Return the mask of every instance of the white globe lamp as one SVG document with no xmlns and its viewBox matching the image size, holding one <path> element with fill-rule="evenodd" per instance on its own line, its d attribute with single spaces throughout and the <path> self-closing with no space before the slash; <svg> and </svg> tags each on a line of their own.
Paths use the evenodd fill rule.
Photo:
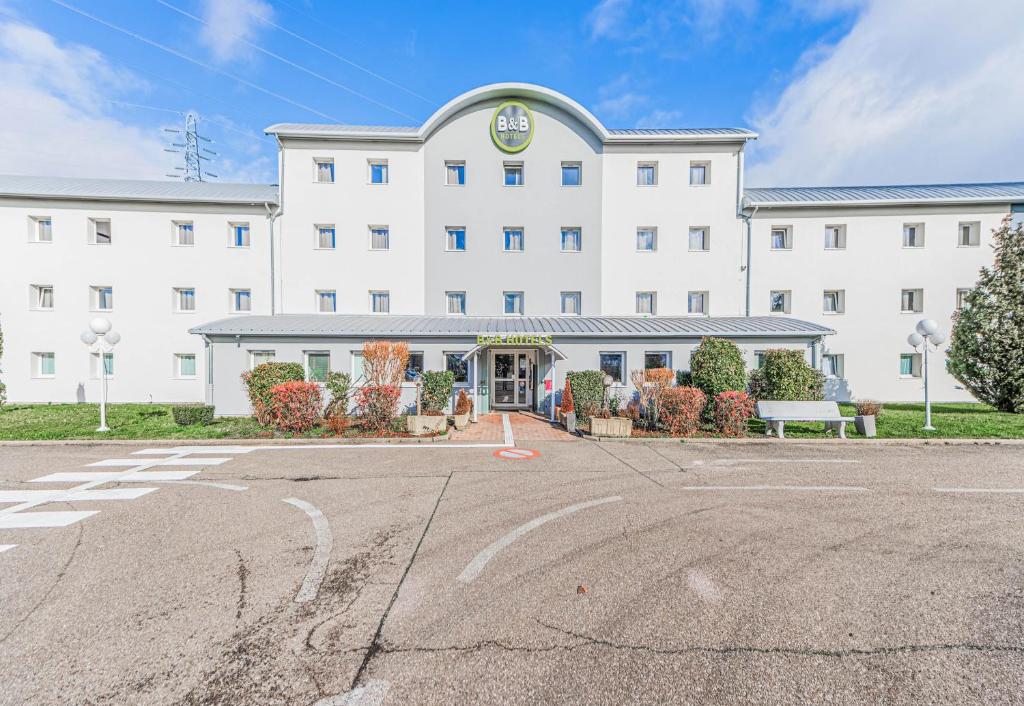
<svg viewBox="0 0 1024 706">
<path fill-rule="evenodd" d="M 935 431 L 931 418 L 931 404 L 929 392 L 929 351 L 932 346 L 936 349 L 946 340 L 945 334 L 939 331 L 939 324 L 933 319 L 922 319 L 916 323 L 915 331 L 907 337 L 908 344 L 916 350 L 921 349 L 923 354 L 922 369 L 924 385 L 925 409 L 925 423 L 923 429 L 927 431 Z"/>
<path fill-rule="evenodd" d="M 81 333 L 80 339 L 85 345 L 90 346 L 96 343 L 98 337 L 95 333 L 90 330 L 86 330 Z"/>
<path fill-rule="evenodd" d="M 926 337 L 936 333 L 938 330 L 938 324 L 934 320 L 928 319 L 921 319 L 916 326 L 916 331 L 922 336 Z"/>
<path fill-rule="evenodd" d="M 924 342 L 924 338 L 921 334 L 914 332 L 907 337 L 907 341 L 910 346 L 916 349 Z"/>
<path fill-rule="evenodd" d="M 100 424 L 96 431 L 100 432 L 108 432 L 109 428 L 106 423 L 106 389 L 107 385 L 106 364 L 106 357 L 121 340 L 120 333 L 111 330 L 113 326 L 108 319 L 101 317 L 96 317 L 89 322 L 89 328 L 80 334 L 80 339 L 82 343 L 89 347 L 90 352 L 98 356 L 99 364 L 100 392 Z"/>
<path fill-rule="evenodd" d="M 97 317 L 92 319 L 89 325 L 92 332 L 98 335 L 103 335 L 110 331 L 112 326 L 109 320 L 101 317 Z"/>
</svg>

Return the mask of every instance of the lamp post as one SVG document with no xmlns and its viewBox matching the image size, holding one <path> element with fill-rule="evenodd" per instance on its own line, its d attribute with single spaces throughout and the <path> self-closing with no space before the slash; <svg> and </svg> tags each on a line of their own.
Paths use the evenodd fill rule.
<svg viewBox="0 0 1024 706">
<path fill-rule="evenodd" d="M 100 425 L 96 432 L 108 432 L 109 428 L 106 423 L 106 370 L 105 359 L 107 354 L 112 352 L 113 348 L 120 340 L 120 334 L 111 330 L 112 326 L 109 320 L 101 317 L 97 317 L 90 321 L 89 328 L 80 334 L 80 340 L 89 348 L 90 352 L 98 354 L 99 358 L 100 384 Z"/>
<path fill-rule="evenodd" d="M 937 323 L 930 319 L 922 319 L 917 323 L 915 332 L 911 333 L 907 339 L 908 344 L 915 350 L 923 349 L 923 373 L 925 397 L 925 424 L 922 430 L 934 432 L 935 428 L 931 422 L 931 406 L 929 392 L 929 348 L 933 347 L 937 351 L 939 346 L 946 340 L 945 334 L 941 333 Z"/>
</svg>

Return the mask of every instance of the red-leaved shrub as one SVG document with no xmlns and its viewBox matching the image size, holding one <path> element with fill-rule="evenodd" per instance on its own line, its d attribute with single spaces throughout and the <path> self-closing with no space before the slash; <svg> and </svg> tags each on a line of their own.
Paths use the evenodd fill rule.
<svg viewBox="0 0 1024 706">
<path fill-rule="evenodd" d="M 701 413 L 706 403 L 706 395 L 698 388 L 677 386 L 667 387 L 660 391 L 659 400 L 659 419 L 672 435 L 689 436 L 696 432 L 699 428 Z"/>
<path fill-rule="evenodd" d="M 316 424 L 322 413 L 322 400 L 319 386 L 315 383 L 299 381 L 289 381 L 270 388 L 270 408 L 274 425 L 280 430 L 299 432 L 307 431 Z"/>
<path fill-rule="evenodd" d="M 575 411 L 574 401 L 571 386 L 567 380 L 561 399 L 561 411 L 564 415 Z"/>
<path fill-rule="evenodd" d="M 724 436 L 737 437 L 746 435 L 748 422 L 754 413 L 755 403 L 752 397 L 744 391 L 724 391 L 714 397 L 714 417 L 717 428 Z"/>
<path fill-rule="evenodd" d="M 396 416 L 396 412 L 401 392 L 399 386 L 366 384 L 358 389 L 356 396 L 357 407 L 364 426 L 368 431 L 380 433 L 389 430 Z"/>
</svg>

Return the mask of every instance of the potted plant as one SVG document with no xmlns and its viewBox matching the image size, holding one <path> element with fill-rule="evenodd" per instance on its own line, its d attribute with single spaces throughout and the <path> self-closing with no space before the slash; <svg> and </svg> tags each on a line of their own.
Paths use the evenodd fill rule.
<svg viewBox="0 0 1024 706">
<path fill-rule="evenodd" d="M 603 437 L 630 437 L 632 433 L 632 422 L 629 418 L 613 416 L 608 408 L 601 409 L 590 418 L 590 432 L 592 436 Z"/>
<path fill-rule="evenodd" d="M 454 373 L 450 371 L 424 371 L 421 376 L 422 390 L 422 409 L 418 414 L 410 415 L 406 418 L 407 429 L 410 434 L 419 435 L 430 433 L 444 433 L 447 428 L 447 416 L 445 412 L 449 405 L 454 383 Z"/>
<path fill-rule="evenodd" d="M 457 399 L 453 418 L 455 429 L 460 431 L 464 430 L 468 426 L 473 406 L 472 401 L 466 393 L 464 389 L 459 391 Z"/>
<path fill-rule="evenodd" d="M 577 420 L 571 386 L 567 380 L 562 396 L 559 414 L 559 420 L 569 433 L 575 433 Z"/>
<path fill-rule="evenodd" d="M 876 437 L 876 417 L 880 415 L 882 410 L 882 403 L 871 400 L 860 400 L 855 403 L 856 415 L 854 419 L 855 427 L 858 433 L 866 437 Z"/>
</svg>

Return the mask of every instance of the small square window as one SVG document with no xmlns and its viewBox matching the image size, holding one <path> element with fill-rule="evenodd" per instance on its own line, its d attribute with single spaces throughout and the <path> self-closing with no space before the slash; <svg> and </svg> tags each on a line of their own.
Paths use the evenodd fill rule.
<svg viewBox="0 0 1024 706">
<path fill-rule="evenodd" d="M 656 315 L 656 292 L 646 291 L 648 292 L 636 292 L 636 313 L 643 315 Z"/>
<path fill-rule="evenodd" d="M 846 248 L 846 229 L 845 225 L 826 225 L 824 233 L 824 248 L 827 250 L 841 250 Z"/>
<path fill-rule="evenodd" d="M 770 294 L 770 313 L 776 313 L 789 314 L 791 311 L 791 290 L 773 290 Z"/>
<path fill-rule="evenodd" d="M 561 252 L 581 252 L 581 228 L 562 228 L 560 235 L 560 248 Z"/>
<path fill-rule="evenodd" d="M 389 183 L 389 172 L 387 160 L 369 160 L 369 176 L 371 184 L 380 185 L 384 185 Z"/>
<path fill-rule="evenodd" d="M 51 217 L 43 216 L 31 217 L 32 232 L 31 233 L 33 242 L 48 243 L 53 243 L 52 222 Z"/>
<path fill-rule="evenodd" d="M 654 252 L 657 248 L 657 229 L 645 227 L 643 228 L 638 228 L 636 232 L 636 250 L 639 252 Z"/>
<path fill-rule="evenodd" d="M 561 314 L 566 315 L 581 315 L 581 292 L 561 292 L 560 298 L 561 300 Z"/>
<path fill-rule="evenodd" d="M 465 162 L 461 161 L 445 161 L 446 185 L 454 185 L 461 186 L 465 185 L 466 171 Z"/>
<path fill-rule="evenodd" d="M 653 186 L 657 185 L 657 162 L 640 162 L 637 166 L 637 186 Z"/>
<path fill-rule="evenodd" d="M 174 244 L 177 246 L 195 246 L 194 227 L 193 221 L 174 221 L 174 231 L 175 237 Z"/>
<path fill-rule="evenodd" d="M 787 226 L 785 227 L 773 227 L 771 230 L 771 250 L 792 250 L 792 229 Z"/>
<path fill-rule="evenodd" d="M 689 291 L 687 299 L 688 314 L 696 314 L 707 315 L 709 312 L 709 293 L 706 291 Z"/>
<path fill-rule="evenodd" d="M 956 291 L 956 311 L 959 311 L 963 309 L 967 306 L 967 297 L 972 290 L 969 288 L 958 288 Z"/>
<path fill-rule="evenodd" d="M 919 313 L 923 312 L 923 289 L 904 289 L 901 293 L 901 312 L 906 313 Z"/>
<path fill-rule="evenodd" d="M 524 231 L 520 228 L 510 228 L 506 227 L 503 231 L 503 249 L 507 252 L 524 252 Z"/>
<path fill-rule="evenodd" d="M 521 315 L 524 313 L 523 298 L 523 292 L 503 292 L 504 315 Z"/>
<path fill-rule="evenodd" d="M 330 356 L 329 352 L 306 352 L 305 356 L 306 360 L 306 379 L 310 382 L 326 382 L 330 369 Z"/>
<path fill-rule="evenodd" d="M 924 224 L 905 224 L 903 227 L 903 248 L 924 248 Z"/>
<path fill-rule="evenodd" d="M 464 383 L 468 382 L 468 363 L 462 359 L 465 353 L 453 352 L 445 352 L 445 361 L 446 371 L 451 371 L 454 375 L 454 383 Z"/>
<path fill-rule="evenodd" d="M 332 224 L 316 225 L 316 249 L 336 249 L 336 227 Z"/>
<path fill-rule="evenodd" d="M 390 310 L 390 291 L 382 290 L 370 292 L 370 309 L 372 314 L 387 314 Z"/>
<path fill-rule="evenodd" d="M 315 181 L 318 183 L 334 183 L 335 179 L 335 167 L 333 159 L 314 159 L 315 173 Z"/>
<path fill-rule="evenodd" d="M 31 285 L 31 308 L 37 310 L 52 310 L 54 307 L 54 289 L 52 285 Z"/>
<path fill-rule="evenodd" d="M 188 379 L 196 377 L 196 358 L 195 354 L 175 354 L 175 372 L 177 378 Z"/>
<path fill-rule="evenodd" d="M 599 369 L 606 375 L 611 376 L 615 383 L 622 384 L 625 379 L 625 353 L 621 352 L 599 352 Z"/>
<path fill-rule="evenodd" d="M 177 312 L 191 312 L 196 310 L 196 293 L 194 288 L 174 288 L 175 308 Z"/>
<path fill-rule="evenodd" d="M 320 313 L 334 313 L 336 310 L 337 296 L 335 290 L 317 290 L 316 295 L 317 311 Z"/>
<path fill-rule="evenodd" d="M 251 244 L 250 228 L 248 223 L 231 223 L 229 227 L 230 233 L 230 243 L 231 247 L 242 248 L 248 248 Z"/>
<path fill-rule="evenodd" d="M 466 231 L 465 227 L 459 226 L 446 227 L 446 251 L 453 252 L 462 252 L 466 251 Z"/>
<path fill-rule="evenodd" d="M 710 163 L 706 162 L 691 162 L 689 170 L 689 181 L 690 185 L 705 185 L 709 184 Z"/>
<path fill-rule="evenodd" d="M 503 166 L 503 182 L 504 186 L 520 186 L 524 185 L 524 171 L 523 164 L 518 162 L 506 162 Z"/>
<path fill-rule="evenodd" d="M 700 227 L 691 227 L 689 230 L 688 243 L 690 251 L 709 251 L 710 247 L 709 228 L 705 226 Z"/>
<path fill-rule="evenodd" d="M 561 182 L 562 186 L 581 186 L 581 164 L 577 162 L 562 162 L 561 167 Z"/>
<path fill-rule="evenodd" d="M 980 222 L 962 222 L 958 224 L 958 247 L 976 247 L 980 246 Z"/>
<path fill-rule="evenodd" d="M 250 364 L 250 370 L 261 364 L 274 361 L 276 353 L 272 350 L 249 350 Z"/>
<path fill-rule="evenodd" d="M 55 353 L 51 352 L 34 352 L 32 355 L 32 376 L 36 378 L 51 378 L 55 377 Z"/>
<path fill-rule="evenodd" d="M 103 373 L 108 379 L 114 375 L 114 353 L 103 353 Z M 100 378 L 100 353 L 90 353 L 90 374 L 93 379 Z"/>
<path fill-rule="evenodd" d="M 111 286 L 93 286 L 91 289 L 91 305 L 93 310 L 98 311 L 113 311 L 113 291 Z"/>
<path fill-rule="evenodd" d="M 823 313 L 830 314 L 841 314 L 845 312 L 845 290 L 824 290 L 823 295 Z"/>
<path fill-rule="evenodd" d="M 653 352 L 649 351 L 644 353 L 644 369 L 671 368 L 671 354 L 668 352 Z"/>
<path fill-rule="evenodd" d="M 389 234 L 389 228 L 386 226 L 377 225 L 369 227 L 370 239 L 370 250 L 384 251 L 389 250 L 389 245 L 390 241 Z"/>
<path fill-rule="evenodd" d="M 822 362 L 822 371 L 827 378 L 831 378 L 840 379 L 844 378 L 844 356 L 841 354 L 830 354 L 823 355 Z"/>
<path fill-rule="evenodd" d="M 95 244 L 108 245 L 112 243 L 112 234 L 111 221 L 108 219 L 90 219 L 90 226 L 91 242 Z"/>
<path fill-rule="evenodd" d="M 446 301 L 447 313 L 451 315 L 466 315 L 466 293 L 463 291 L 450 291 L 446 293 Z"/>
<path fill-rule="evenodd" d="M 921 364 L 922 356 L 918 353 L 911 353 L 909 354 L 900 354 L 900 366 L 899 373 L 900 377 L 911 377 L 916 378 L 921 377 Z"/>
<path fill-rule="evenodd" d="M 232 311 L 236 313 L 250 313 L 252 309 L 252 305 L 251 290 L 247 289 L 230 289 L 231 297 Z"/>
</svg>

